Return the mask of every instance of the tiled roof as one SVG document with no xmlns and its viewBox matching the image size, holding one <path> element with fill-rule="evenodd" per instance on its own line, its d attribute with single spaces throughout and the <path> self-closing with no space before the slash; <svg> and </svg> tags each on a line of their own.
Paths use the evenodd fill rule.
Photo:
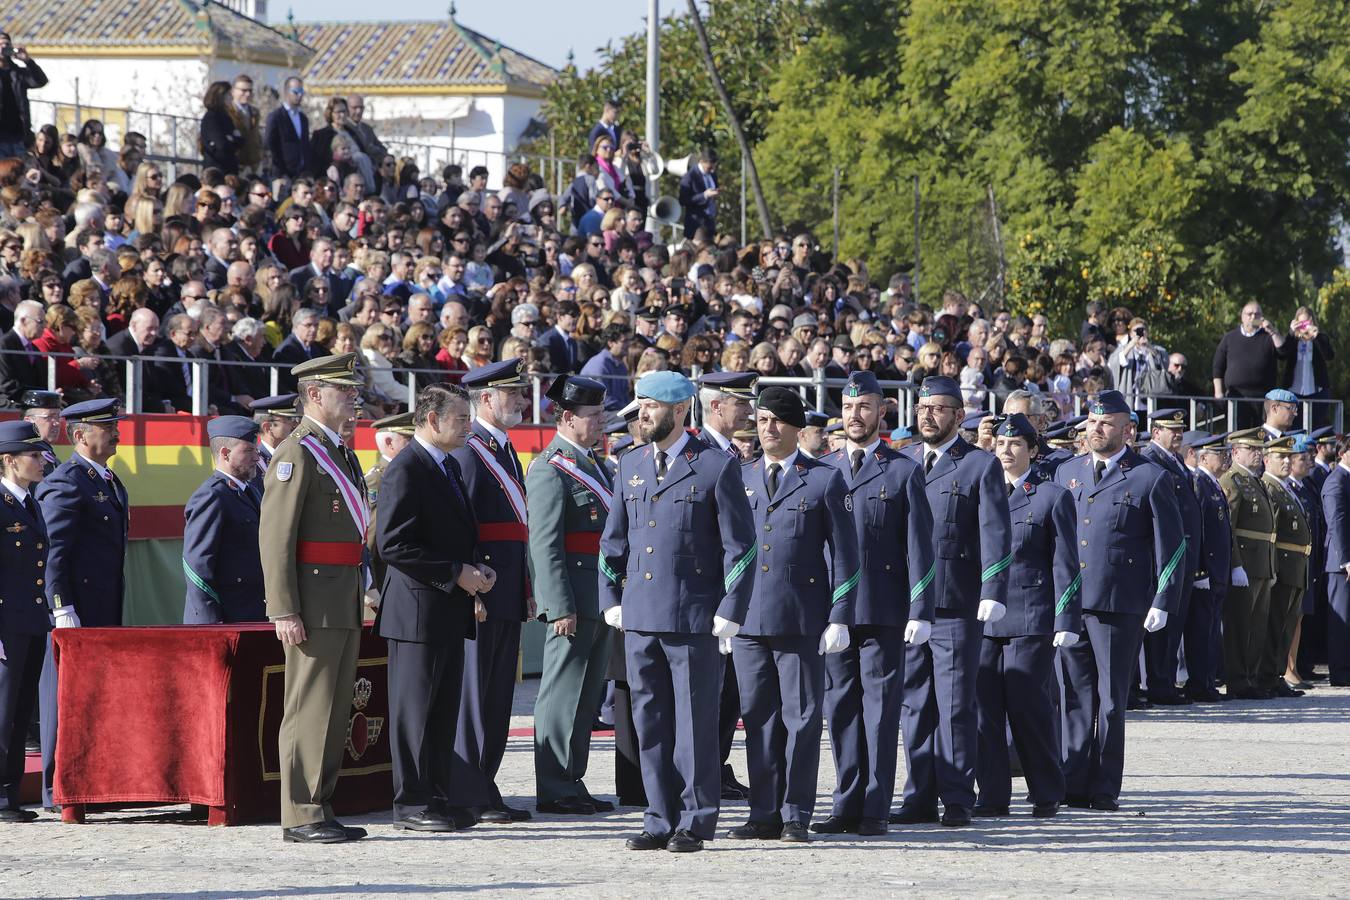
<svg viewBox="0 0 1350 900">
<path fill-rule="evenodd" d="M 440 21 L 322 23 L 296 24 L 299 39 L 316 51 L 303 75 L 309 88 L 360 86 L 416 87 L 441 86 L 497 86 L 541 90 L 559 74 L 549 66 L 448 19 Z"/>
<path fill-rule="evenodd" d="M 298 66 L 312 52 L 300 42 L 211 0 L 5 0 L 0 5 L 0 28 L 12 34 L 15 44 L 53 48 L 64 46 L 87 48 L 199 48 L 202 53 L 241 59 L 276 56 L 294 59 Z"/>
</svg>

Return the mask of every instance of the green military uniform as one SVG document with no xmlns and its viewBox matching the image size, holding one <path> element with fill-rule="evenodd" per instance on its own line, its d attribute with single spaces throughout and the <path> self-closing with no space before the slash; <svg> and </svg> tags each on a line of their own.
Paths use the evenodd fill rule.
<svg viewBox="0 0 1350 900">
<path fill-rule="evenodd" d="M 362 600 L 364 581 L 360 558 L 365 538 L 348 509 L 349 496 L 361 506 L 359 517 L 365 517 L 361 475 L 355 456 L 308 416 L 276 450 L 267 472 L 258 533 L 269 619 L 299 614 L 307 635 L 303 643 L 285 648 L 284 710 L 279 737 L 282 827 L 291 828 L 335 819 L 331 805 L 349 725 L 363 611 Z M 353 354 L 312 360 L 291 369 L 302 383 L 313 377 L 337 386 L 360 386 L 352 374 Z M 307 443 L 320 448 L 347 481 L 345 487 L 323 469 Z"/>
<path fill-rule="evenodd" d="M 1233 538 L 1233 561 L 1244 569 L 1249 583 L 1246 587 L 1231 586 L 1224 606 L 1223 635 L 1226 681 L 1230 695 L 1243 693 L 1256 688 L 1259 661 L 1265 647 L 1266 627 L 1269 617 L 1271 591 L 1275 576 L 1275 509 L 1260 479 L 1236 463 L 1219 479 L 1228 502 Z M 1255 446 L 1265 445 L 1259 434 L 1243 433 L 1251 436 L 1233 435 L 1229 441 L 1234 444 L 1245 442 Z"/>
<path fill-rule="evenodd" d="M 1307 581 L 1312 538 L 1308 522 L 1301 505 L 1285 484 L 1267 472 L 1262 479 L 1275 511 L 1275 574 L 1271 594 L 1268 623 L 1264 633 L 1265 643 L 1258 663 L 1257 686 L 1267 690 L 1278 690 L 1286 668 L 1287 657 L 1299 618 Z M 1267 449 L 1277 452 L 1284 448 L 1292 452 L 1293 439 L 1281 438 Z"/>
<path fill-rule="evenodd" d="M 366 543 L 367 552 L 370 563 L 373 585 L 377 591 L 383 587 L 386 566 L 380 558 L 376 547 L 377 509 L 378 496 L 381 478 L 390 460 L 383 455 L 383 449 L 376 447 L 380 454 L 377 462 L 363 475 L 370 514 L 370 523 Z M 371 422 L 371 426 L 376 433 L 387 431 L 411 438 L 415 432 L 412 412 L 405 412 Z"/>
<path fill-rule="evenodd" d="M 535 708 L 535 753 L 537 802 L 542 805 L 571 800 L 586 802 L 593 799 L 583 782 L 588 760 L 592 723 L 599 706 L 607 673 L 613 630 L 603 622 L 598 606 L 597 566 L 599 539 L 608 515 L 609 474 L 594 456 L 558 435 L 533 462 L 525 479 L 530 532 L 528 559 L 535 598 L 542 618 L 549 622 L 576 615 L 576 632 L 572 637 L 558 636 L 550 626 L 545 637 L 541 681 Z M 602 490 L 594 490 L 567 470 L 572 466 Z"/>
</svg>

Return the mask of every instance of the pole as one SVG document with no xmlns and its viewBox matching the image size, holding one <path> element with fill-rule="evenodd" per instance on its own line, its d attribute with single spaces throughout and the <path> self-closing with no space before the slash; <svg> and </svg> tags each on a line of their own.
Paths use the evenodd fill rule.
<svg viewBox="0 0 1350 900">
<path fill-rule="evenodd" d="M 916 304 L 919 300 L 920 274 L 920 253 L 921 249 L 920 230 L 920 202 L 921 198 L 919 177 L 916 173 L 913 177 L 914 199 L 914 209 L 913 213 L 914 225 L 914 273 L 912 281 L 913 291 L 913 299 Z"/>
<path fill-rule="evenodd" d="M 746 243 L 747 233 L 747 203 L 746 180 L 746 156 L 742 152 L 741 157 L 740 180 L 740 243 L 743 247 Z"/>
<path fill-rule="evenodd" d="M 659 0 L 648 0 L 646 79 L 645 137 L 652 153 L 659 153 L 660 90 L 659 71 L 659 29 L 660 21 Z M 645 230 L 659 238 L 661 227 L 648 208 Z M 651 184 L 648 194 L 653 203 L 660 194 L 659 186 L 660 174 L 650 180 Z"/>
<path fill-rule="evenodd" d="M 834 166 L 833 173 L 832 206 L 833 210 L 833 254 L 835 262 L 839 262 L 840 252 L 839 188 L 840 167 Z"/>
</svg>

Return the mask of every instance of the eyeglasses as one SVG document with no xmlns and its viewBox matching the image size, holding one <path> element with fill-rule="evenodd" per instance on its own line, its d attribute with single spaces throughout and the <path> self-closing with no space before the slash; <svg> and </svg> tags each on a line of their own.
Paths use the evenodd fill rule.
<svg viewBox="0 0 1350 900">
<path fill-rule="evenodd" d="M 614 198 L 611 196 L 606 195 L 602 195 L 597 198 L 599 201 L 612 202 Z"/>
<path fill-rule="evenodd" d="M 163 176 L 161 172 L 155 171 L 151 171 L 153 172 L 148 172 L 146 176 L 147 180 L 161 180 Z"/>
<path fill-rule="evenodd" d="M 180 298 L 185 300 L 189 299 L 198 300 L 202 300 L 206 299 L 206 294 L 184 294 L 186 293 L 180 295 Z"/>
<path fill-rule="evenodd" d="M 455 237 L 451 239 L 451 243 L 468 243 L 468 238 L 460 237 Z"/>
<path fill-rule="evenodd" d="M 603 247 L 603 241 L 593 240 L 588 242 L 588 246 L 595 247 Z"/>
</svg>

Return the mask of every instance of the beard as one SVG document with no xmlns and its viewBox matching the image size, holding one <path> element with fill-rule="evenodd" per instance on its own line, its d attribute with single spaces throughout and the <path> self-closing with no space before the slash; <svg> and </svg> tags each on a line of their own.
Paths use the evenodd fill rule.
<svg viewBox="0 0 1350 900">
<path fill-rule="evenodd" d="M 641 429 L 644 440 L 648 443 L 659 443 L 668 437 L 675 430 L 675 420 L 673 408 L 666 407 L 661 410 L 659 416 L 653 418 L 650 424 L 644 424 Z"/>
</svg>

